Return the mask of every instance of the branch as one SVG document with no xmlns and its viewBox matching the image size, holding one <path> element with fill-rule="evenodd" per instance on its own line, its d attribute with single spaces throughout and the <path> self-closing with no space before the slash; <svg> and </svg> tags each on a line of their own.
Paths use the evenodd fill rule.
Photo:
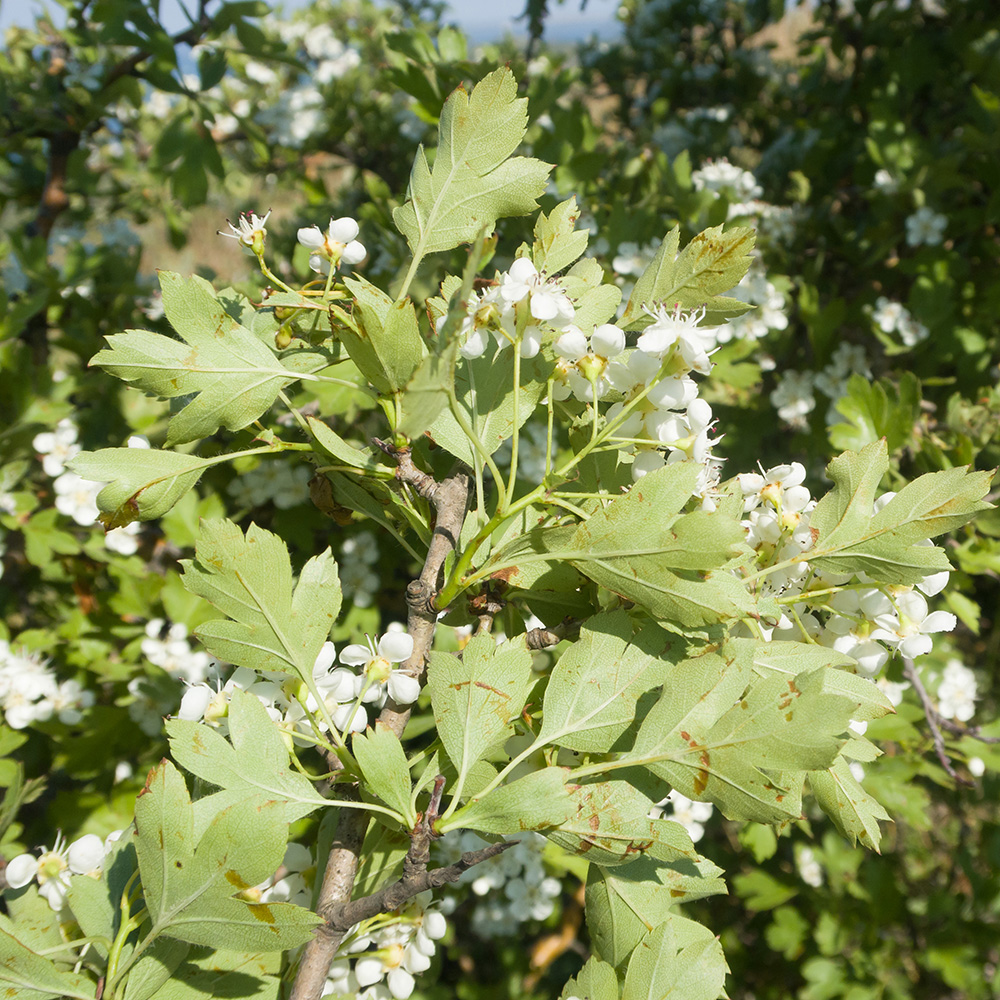
<svg viewBox="0 0 1000 1000">
<path fill-rule="evenodd" d="M 375 444 L 397 460 L 397 478 L 410 484 L 436 508 L 436 523 L 420 576 L 407 586 L 408 630 L 414 641 L 413 655 L 399 668 L 409 675 L 421 679 L 433 639 L 438 612 L 434 600 L 445 559 L 458 543 L 468 504 L 472 477 L 464 466 L 440 483 L 414 466 L 409 449 L 399 449 L 376 439 Z M 316 937 L 306 945 L 289 1000 L 319 1000 L 333 960 L 346 931 L 355 921 L 342 925 L 348 908 L 366 900 L 350 901 L 369 818 L 361 810 L 343 810 L 338 820 L 337 837 L 330 850 L 316 909 L 326 922 L 317 929 Z M 409 885 L 419 884 L 422 879 L 443 878 L 438 884 L 456 880 L 439 875 L 448 868 L 427 873 L 425 856 L 429 856 L 429 824 L 437 816 L 434 797 L 422 822 L 427 827 L 426 842 L 419 823 L 407 857 L 413 869 L 404 869 L 404 883 L 410 877 Z M 389 727 L 400 738 L 410 715 L 410 707 L 398 706 L 389 698 L 378 719 Z M 429 881 L 410 896 L 435 884 Z M 418 843 L 423 845 L 419 857 L 414 852 Z"/>
<path fill-rule="evenodd" d="M 943 720 L 940 714 L 934 706 L 920 678 L 913 661 L 906 659 L 904 667 L 904 674 L 910 681 L 921 700 L 932 735 L 937 756 L 947 774 L 958 783 L 967 786 L 974 786 L 975 783 L 961 776 L 956 772 L 946 751 L 943 737 L 939 725 Z"/>
<path fill-rule="evenodd" d="M 525 635 L 526 644 L 529 650 L 538 650 L 556 645 L 564 639 L 578 635 L 580 627 L 580 621 L 567 616 L 560 624 L 550 629 L 543 627 L 531 629 Z"/>
</svg>

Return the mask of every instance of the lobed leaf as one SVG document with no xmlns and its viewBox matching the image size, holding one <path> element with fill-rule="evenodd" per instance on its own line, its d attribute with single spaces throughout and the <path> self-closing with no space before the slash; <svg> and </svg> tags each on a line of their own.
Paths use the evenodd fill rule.
<svg viewBox="0 0 1000 1000">
<path fill-rule="evenodd" d="M 473 241 L 483 229 L 492 230 L 499 218 L 529 214 L 537 207 L 536 198 L 542 194 L 551 166 L 533 158 L 510 157 L 525 135 L 527 120 L 527 99 L 517 97 L 517 83 L 507 67 L 495 71 L 476 84 L 470 96 L 461 86 L 447 98 L 441 113 L 439 127 L 439 144 L 432 169 L 429 165 L 423 147 L 419 148 L 410 176 L 407 202 L 393 211 L 393 221 L 406 240 L 415 259 Z"/>
<path fill-rule="evenodd" d="M 657 253 L 636 283 L 621 319 L 621 325 L 627 329 L 639 329 L 651 323 L 651 318 L 643 312 L 643 307 L 664 304 L 670 309 L 677 303 L 684 309 L 706 308 L 705 325 L 717 325 L 751 308 L 738 300 L 721 298 L 721 294 L 739 284 L 749 268 L 755 239 L 754 230 L 743 227 L 735 227 L 724 232 L 722 225 L 708 229 L 694 237 L 682 251 L 678 253 L 680 229 L 676 227 L 666 235 Z"/>
<path fill-rule="evenodd" d="M 336 564 L 329 549 L 307 561 L 294 587 L 287 546 L 279 537 L 251 523 L 245 537 L 239 527 L 228 520 L 205 520 L 194 560 L 182 560 L 184 587 L 209 601 L 230 619 L 209 621 L 198 628 L 196 633 L 213 653 L 228 662 L 260 671 L 283 671 L 295 674 L 311 685 L 313 664 L 340 610 L 341 594 Z"/>
<path fill-rule="evenodd" d="M 195 395 L 170 421 L 166 442 L 168 446 L 209 436 L 222 427 L 236 431 L 252 423 L 272 405 L 280 390 L 305 374 L 285 367 L 259 338 L 227 314 L 225 307 L 217 298 L 210 284 L 197 276 L 187 279 L 170 272 L 159 272 L 164 311 L 181 340 L 148 331 L 132 330 L 107 337 L 108 347 L 97 353 L 90 362 L 148 393 L 165 398 Z"/>
<path fill-rule="evenodd" d="M 724 985 L 728 967 L 719 941 L 709 929 L 696 922 L 670 913 L 667 919 L 648 934 L 636 947 L 629 961 L 621 1000 L 652 1000 L 669 996 L 673 1000 L 714 1000 L 725 995 Z"/>
<path fill-rule="evenodd" d="M 808 781 L 818 803 L 844 837 L 853 845 L 860 841 L 863 846 L 879 852 L 881 832 L 878 825 L 878 820 L 889 821 L 890 817 L 883 807 L 864 789 L 851 772 L 849 763 L 843 756 L 839 756 L 828 769 L 809 772 Z"/>
</svg>

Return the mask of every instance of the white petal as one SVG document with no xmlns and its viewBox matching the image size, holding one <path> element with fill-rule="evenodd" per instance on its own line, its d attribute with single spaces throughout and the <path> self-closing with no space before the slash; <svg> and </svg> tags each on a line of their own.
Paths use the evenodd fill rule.
<svg viewBox="0 0 1000 1000">
<path fill-rule="evenodd" d="M 555 341 L 553 348 L 556 355 L 570 361 L 576 361 L 583 357 L 588 351 L 587 338 L 578 327 L 572 326 Z"/>
<path fill-rule="evenodd" d="M 624 351 L 625 345 L 625 336 L 623 330 L 612 324 L 602 324 L 595 329 L 591 337 L 591 346 L 594 353 L 605 358 L 613 358 Z"/>
<path fill-rule="evenodd" d="M 387 632 L 380 639 L 378 645 L 378 654 L 391 662 L 402 662 L 408 659 L 413 653 L 413 639 L 409 634 L 402 632 Z"/>
<path fill-rule="evenodd" d="M 77 874 L 85 874 L 99 868 L 103 862 L 105 853 L 103 840 L 95 834 L 87 834 L 76 841 L 70 846 L 66 856 L 71 871 Z"/>
<path fill-rule="evenodd" d="M 512 280 L 519 283 L 525 283 L 537 279 L 538 273 L 533 263 L 525 256 L 514 261 L 507 273 Z"/>
<path fill-rule="evenodd" d="M 38 869 L 38 860 L 29 854 L 21 854 L 12 859 L 7 865 L 4 873 L 9 886 L 14 889 L 22 888 L 34 878 Z"/>
<path fill-rule="evenodd" d="M 921 628 L 922 632 L 927 633 L 944 632 L 953 631 L 957 625 L 957 618 L 954 614 L 942 611 L 935 611 L 926 617 L 922 623 Z"/>
<path fill-rule="evenodd" d="M 381 981 L 383 977 L 383 963 L 379 957 L 360 957 L 355 963 L 354 974 L 359 986 L 363 988 L 372 985 Z"/>
<path fill-rule="evenodd" d="M 314 663 L 313 674 L 314 678 L 318 678 L 328 671 L 336 659 L 336 652 L 334 643 L 330 641 L 326 641 L 323 645 Z"/>
<path fill-rule="evenodd" d="M 197 685 L 187 689 L 182 698 L 177 715 L 179 719 L 187 721 L 198 721 L 202 719 L 213 695 L 212 690 L 206 685 Z"/>
<path fill-rule="evenodd" d="M 411 704 L 418 698 L 420 690 L 419 680 L 404 674 L 399 671 L 393 671 L 388 680 L 387 686 L 390 697 L 399 705 Z"/>
<path fill-rule="evenodd" d="M 331 219 L 328 230 L 329 237 L 332 242 L 337 242 L 345 245 L 350 243 L 355 240 L 359 232 L 359 227 L 357 222 L 353 218 L 347 217 L 343 217 L 335 220 Z"/>
<path fill-rule="evenodd" d="M 350 644 L 343 649 L 339 656 L 340 662 L 351 666 L 361 666 L 365 665 L 373 658 L 371 650 L 366 646 L 359 644 Z"/>
<path fill-rule="evenodd" d="M 357 264 L 364 260 L 367 255 L 367 251 L 363 244 L 355 240 L 348 243 L 345 247 L 341 258 L 342 262 L 351 265 Z"/>
<path fill-rule="evenodd" d="M 297 239 L 300 244 L 310 249 L 318 249 L 324 245 L 324 235 L 317 225 L 310 227 L 300 228 L 297 232 Z"/>
<path fill-rule="evenodd" d="M 408 1000 L 412 993 L 415 985 L 415 981 L 413 976 L 405 970 L 401 968 L 395 968 L 388 973 L 387 981 L 390 991 L 395 1000 Z"/>
</svg>

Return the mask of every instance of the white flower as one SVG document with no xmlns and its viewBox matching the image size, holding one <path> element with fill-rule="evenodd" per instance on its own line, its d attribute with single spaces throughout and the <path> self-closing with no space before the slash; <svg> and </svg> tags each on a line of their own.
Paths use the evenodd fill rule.
<svg viewBox="0 0 1000 1000">
<path fill-rule="evenodd" d="M 108 549 L 121 555 L 128 556 L 133 554 L 138 550 L 139 544 L 138 536 L 142 526 L 140 521 L 134 521 L 123 527 L 118 527 L 106 532 L 104 537 L 105 545 Z"/>
<path fill-rule="evenodd" d="M 53 431 L 40 433 L 34 437 L 32 444 L 34 450 L 42 456 L 43 469 L 48 476 L 56 477 L 63 473 L 66 464 L 80 452 L 81 448 L 77 441 L 78 429 L 69 418 L 62 418 Z"/>
<path fill-rule="evenodd" d="M 535 320 L 548 322 L 557 327 L 567 324 L 574 318 L 575 309 L 571 301 L 555 280 L 547 280 L 537 270 L 531 260 L 523 256 L 514 261 L 507 273 L 500 275 L 499 295 L 506 303 L 516 303 L 528 298 L 530 314 Z"/>
<path fill-rule="evenodd" d="M 671 310 L 665 304 L 654 308 L 644 306 L 644 311 L 653 318 L 653 322 L 647 327 L 636 343 L 640 351 L 662 360 L 668 351 L 676 344 L 681 356 L 690 369 L 706 375 L 711 369 L 707 351 L 715 345 L 714 328 L 703 328 L 698 325 L 707 312 L 704 308 L 684 312 L 677 303 Z"/>
<path fill-rule="evenodd" d="M 666 817 L 681 824 L 691 837 L 692 842 L 696 843 L 703 837 L 705 830 L 704 825 L 711 817 L 713 813 L 713 804 L 694 801 L 673 790 L 666 798 L 656 805 L 651 813 L 654 818 L 661 814 L 665 815 L 668 807 L 673 811 Z"/>
<path fill-rule="evenodd" d="M 781 465 L 760 473 L 747 473 L 738 475 L 737 480 L 744 494 L 744 511 L 749 511 L 766 502 L 781 513 L 795 514 L 803 510 L 811 499 L 808 488 L 801 485 L 804 481 L 806 472 L 802 463 L 794 462 L 786 465 Z"/>
<path fill-rule="evenodd" d="M 550 876 L 537 881 L 533 880 L 527 881 L 521 878 L 515 878 L 508 881 L 504 887 L 504 893 L 511 904 L 511 911 L 516 918 L 523 922 L 531 919 L 544 921 L 555 909 L 555 900 L 561 892 L 561 886 L 558 880 Z"/>
<path fill-rule="evenodd" d="M 895 647 L 902 656 L 912 659 L 932 650 L 933 642 L 929 636 L 934 633 L 954 630 L 957 624 L 956 615 L 942 611 L 928 612 L 927 600 L 920 594 L 912 591 L 898 595 L 896 601 L 897 615 L 887 614 L 875 616 L 875 622 L 878 627 L 872 634 L 872 638 L 886 642 Z"/>
<path fill-rule="evenodd" d="M 84 479 L 75 472 L 66 471 L 54 480 L 53 485 L 56 495 L 55 506 L 61 513 L 70 517 L 78 524 L 82 526 L 92 525 L 100 513 L 96 500 L 98 493 L 103 489 L 103 484 Z"/>
<path fill-rule="evenodd" d="M 944 717 L 966 722 L 974 715 L 977 693 L 977 685 L 975 674 L 958 660 L 952 660 L 947 663 L 937 692 L 939 713 Z"/>
<path fill-rule="evenodd" d="M 931 246 L 941 244 L 948 219 L 943 215 L 935 212 L 927 205 L 921 207 L 906 219 L 906 240 L 908 245 L 917 246 L 922 244 Z"/>
<path fill-rule="evenodd" d="M 977 778 L 982 777 L 986 770 L 985 762 L 979 756 L 975 756 L 968 759 L 967 766 L 972 776 Z"/>
<path fill-rule="evenodd" d="M 59 834 L 52 849 L 42 848 L 42 855 L 37 860 L 30 854 L 18 855 L 9 862 L 5 874 L 8 883 L 13 889 L 22 888 L 35 879 L 39 886 L 39 894 L 45 897 L 51 909 L 58 912 L 63 908 L 71 876 L 78 875 L 99 876 L 106 853 L 105 842 L 98 836 L 91 834 L 83 836 L 67 847 L 65 839 Z"/>
<path fill-rule="evenodd" d="M 800 878 L 808 885 L 818 889 L 823 883 L 823 870 L 812 849 L 804 846 L 798 853 L 796 860 Z"/>
<path fill-rule="evenodd" d="M 335 268 L 342 263 L 352 265 L 360 263 L 367 255 L 367 250 L 357 239 L 359 232 L 358 222 L 350 217 L 344 217 L 337 219 L 331 218 L 327 231 L 323 233 L 318 226 L 299 228 L 297 235 L 298 242 L 311 251 L 309 265 L 312 270 L 321 273 L 329 272 L 331 265 Z"/>
<path fill-rule="evenodd" d="M 365 674 L 376 684 L 386 684 L 389 694 L 397 704 L 410 704 L 419 696 L 419 681 L 399 670 L 392 670 L 392 664 L 408 660 L 413 651 L 413 638 L 406 633 L 388 632 L 378 641 L 377 650 L 371 642 L 368 646 L 353 643 L 342 650 L 339 657 L 341 662 L 350 666 L 362 667 Z"/>
<path fill-rule="evenodd" d="M 872 313 L 872 318 L 878 327 L 884 332 L 888 334 L 895 331 L 901 318 L 908 313 L 906 309 L 901 303 L 890 300 L 884 296 L 880 296 L 876 301 L 875 307 Z"/>
<path fill-rule="evenodd" d="M 811 372 L 786 371 L 780 375 L 778 385 L 769 396 L 770 400 L 777 410 L 779 417 L 794 428 L 802 429 L 807 426 L 806 417 L 815 407 L 815 396 L 813 390 L 813 377 Z"/>
<path fill-rule="evenodd" d="M 888 170 L 882 168 L 876 171 L 873 182 L 873 186 L 880 192 L 888 195 L 896 193 L 899 188 L 899 183 Z"/>
<path fill-rule="evenodd" d="M 242 248 L 252 253 L 262 252 L 266 231 L 265 225 L 271 213 L 270 209 L 262 218 L 253 213 L 242 213 L 238 220 L 238 226 L 234 226 L 230 220 L 226 220 L 232 232 L 228 234 L 218 230 L 218 235 L 235 239 L 239 242 Z"/>
</svg>

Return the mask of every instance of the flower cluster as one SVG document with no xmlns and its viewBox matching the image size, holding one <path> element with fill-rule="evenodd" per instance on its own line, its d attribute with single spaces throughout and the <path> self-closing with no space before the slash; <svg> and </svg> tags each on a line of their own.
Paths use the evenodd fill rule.
<svg viewBox="0 0 1000 1000">
<path fill-rule="evenodd" d="M 871 317 L 876 326 L 884 333 L 890 335 L 897 333 L 904 346 L 910 348 L 926 339 L 929 335 L 929 330 L 925 325 L 914 318 L 902 304 L 880 295 L 871 312 Z"/>
<path fill-rule="evenodd" d="M 760 340 L 772 330 L 782 331 L 788 327 L 788 319 L 786 313 L 786 296 L 769 280 L 758 256 L 744 277 L 730 295 L 757 308 L 734 318 L 718 329 L 717 342 L 721 344 L 737 339 Z"/>
<path fill-rule="evenodd" d="M 380 558 L 377 538 L 372 532 L 365 530 L 345 539 L 341 547 L 338 565 L 340 584 L 345 597 L 351 599 L 354 605 L 361 608 L 370 606 L 381 585 L 380 578 L 373 568 Z"/>
<path fill-rule="evenodd" d="M 738 476 L 737 481 L 744 495 L 745 529 L 747 541 L 756 552 L 759 567 L 775 567 L 762 581 L 762 593 L 780 597 L 786 610 L 774 629 L 761 629 L 762 638 L 821 643 L 855 660 L 857 672 L 871 678 L 880 672 L 894 652 L 911 660 L 931 651 L 934 633 L 954 630 L 957 620 L 954 614 L 929 610 L 927 598 L 940 592 L 947 583 L 948 571 L 932 574 L 915 586 L 875 586 L 861 576 L 813 569 L 808 562 L 808 551 L 816 544 L 808 522 L 815 503 L 804 485 L 805 469 L 799 462 Z M 874 503 L 874 514 L 890 503 L 895 493 L 886 493 Z"/>
<path fill-rule="evenodd" d="M 842 419 L 837 407 L 838 402 L 847 394 L 847 384 L 851 374 L 859 374 L 868 379 L 873 378 L 864 347 L 843 342 L 838 345 L 826 366 L 818 372 L 788 370 L 779 375 L 777 387 L 772 392 L 769 397 L 780 418 L 793 429 L 805 429 L 808 415 L 816 406 L 815 390 L 819 390 L 831 400 L 826 413 L 827 424 L 837 423 Z"/>
<path fill-rule="evenodd" d="M 974 672 L 957 660 L 952 659 L 946 664 L 942 677 L 937 689 L 938 711 L 942 717 L 967 722 L 974 714 L 977 695 L 977 682 Z"/>
<path fill-rule="evenodd" d="M 167 624 L 163 618 L 149 620 L 145 627 L 145 637 L 139 646 L 145 658 L 171 675 L 179 678 L 189 684 L 203 683 L 214 663 L 206 651 L 191 649 L 188 639 L 188 628 L 182 623 Z"/>
<path fill-rule="evenodd" d="M 230 483 L 227 490 L 238 505 L 253 508 L 259 507 L 271 501 L 278 509 L 289 509 L 304 503 L 309 497 L 309 481 L 312 475 L 312 469 L 305 465 L 292 465 L 286 462 L 264 461 L 257 467 L 245 473 Z"/>
<path fill-rule="evenodd" d="M 388 631 L 377 643 L 347 645 L 340 653 L 341 667 L 333 668 L 337 654 L 333 642 L 325 643 L 314 664 L 313 681 L 323 700 L 322 708 L 311 692 L 305 691 L 298 681 L 285 673 L 258 672 L 242 667 L 236 669 L 222 685 L 202 681 L 191 684 L 182 697 L 178 718 L 202 722 L 224 731 L 231 692 L 237 688 L 259 699 L 274 722 L 293 740 L 296 734 L 311 734 L 314 724 L 322 731 L 328 731 L 327 715 L 339 733 L 361 732 L 369 725 L 368 708 L 380 709 L 390 696 L 399 705 L 411 704 L 419 694 L 419 681 L 393 666 L 409 658 L 413 649 L 413 638 L 401 631 Z"/>
<path fill-rule="evenodd" d="M 553 911 L 562 889 L 559 880 L 546 874 L 542 858 L 547 841 L 543 835 L 531 832 L 518 835 L 518 843 L 466 872 L 458 884 L 468 885 L 475 900 L 471 921 L 473 929 L 478 936 L 488 938 L 515 934 L 523 922 L 545 920 Z M 472 832 L 454 831 L 435 844 L 434 849 L 442 865 L 454 864 L 465 852 L 481 850 L 487 843 Z M 455 906 L 455 896 L 445 901 Z"/>
<path fill-rule="evenodd" d="M 374 918 L 349 930 L 340 949 L 340 956 L 333 962 L 323 994 L 350 995 L 362 1000 L 408 1000 L 415 987 L 415 976 L 427 970 L 436 951 L 436 942 L 443 938 L 447 930 L 447 921 L 441 911 L 432 908 L 430 891 L 415 896 L 401 910 Z"/>
<path fill-rule="evenodd" d="M 76 680 L 59 681 L 44 659 L 35 654 L 14 650 L 7 641 L 0 640 L 0 703 L 6 724 L 14 729 L 23 729 L 35 722 L 46 722 L 54 717 L 66 725 L 74 725 L 81 721 L 83 711 L 95 703 L 94 693 L 86 689 Z"/>
<path fill-rule="evenodd" d="M 39 894 L 45 898 L 53 911 L 60 912 L 66 907 L 66 898 L 72 875 L 83 875 L 96 878 L 100 876 L 107 853 L 123 831 L 113 831 L 105 840 L 93 834 L 84 835 L 67 846 L 65 839 L 59 834 L 52 849 L 42 848 L 38 858 L 29 853 L 20 854 L 10 860 L 4 872 L 8 885 L 15 890 L 26 886 L 33 881 L 37 882 Z"/>
</svg>

